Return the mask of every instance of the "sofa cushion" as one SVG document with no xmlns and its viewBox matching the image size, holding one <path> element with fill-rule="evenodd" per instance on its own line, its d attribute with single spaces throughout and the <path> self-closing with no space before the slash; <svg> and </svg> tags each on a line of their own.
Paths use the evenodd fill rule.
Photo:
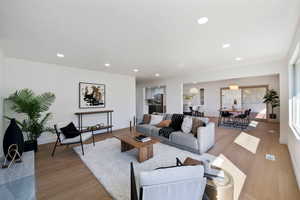
<svg viewBox="0 0 300 200">
<path fill-rule="evenodd" d="M 192 129 L 193 123 L 193 118 L 189 116 L 185 116 L 187 117 L 184 117 L 183 124 L 182 122 L 181 130 L 185 133 L 190 133 Z"/>
<path fill-rule="evenodd" d="M 204 123 L 201 119 L 197 118 L 193 118 L 192 127 L 192 134 L 195 135 L 193 136 L 197 138 L 197 131 L 199 127 L 201 127 L 206 126 L 205 121 Z"/>
<path fill-rule="evenodd" d="M 155 126 L 161 128 L 165 127 L 169 127 L 172 121 L 170 120 L 164 120 L 162 121 L 158 124 Z"/>
<path fill-rule="evenodd" d="M 159 137 L 157 136 L 159 136 L 159 132 L 161 128 L 160 127 L 152 126 L 151 131 L 151 136 Z"/>
<path fill-rule="evenodd" d="M 137 128 L 137 132 L 139 132 L 149 136 L 151 136 L 151 131 L 154 126 L 153 126 L 149 124 L 144 124 L 140 125 L 137 125 L 136 130 Z"/>
<path fill-rule="evenodd" d="M 170 141 L 176 144 L 177 144 L 189 147 L 189 148 L 198 149 L 198 142 L 196 138 L 191 134 L 187 134 L 180 131 L 175 131 L 170 134 Z"/>
<path fill-rule="evenodd" d="M 153 125 L 159 124 L 163 119 L 163 116 L 161 115 L 151 115 L 151 119 L 150 124 Z"/>
<path fill-rule="evenodd" d="M 144 114 L 142 124 L 149 124 L 151 120 L 151 115 L 149 114 Z"/>
<path fill-rule="evenodd" d="M 184 115 L 182 114 L 173 114 L 172 117 L 172 122 L 170 126 L 172 128 L 176 131 L 177 131 L 181 130 L 181 126 L 183 121 Z"/>
<path fill-rule="evenodd" d="M 165 128 L 161 128 L 159 131 L 159 136 L 162 136 L 166 138 L 169 138 L 170 134 L 175 131 L 172 127 L 163 127 Z"/>
</svg>

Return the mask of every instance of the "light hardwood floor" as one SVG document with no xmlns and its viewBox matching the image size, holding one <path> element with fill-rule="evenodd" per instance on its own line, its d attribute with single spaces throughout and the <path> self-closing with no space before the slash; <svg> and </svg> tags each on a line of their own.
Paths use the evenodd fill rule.
<svg viewBox="0 0 300 200">
<path fill-rule="evenodd" d="M 240 200 L 300 200 L 300 192 L 298 189 L 287 147 L 278 143 L 279 139 L 279 124 L 260 122 L 255 129 L 246 132 L 261 139 L 256 154 L 253 154 L 233 142 L 241 131 L 232 129 L 222 128 L 216 128 L 216 144 L 208 153 L 215 155 L 223 154 L 244 172 L 248 176 L 240 196 Z M 53 147 L 53 143 L 40 146 L 40 151 L 36 154 L 36 169 L 38 192 L 38 199 L 43 200 L 66 200 L 70 199 L 87 200 L 109 200 L 113 199 L 109 195 L 89 170 L 71 148 L 62 147 L 58 147 L 54 158 L 51 157 L 50 153 Z M 265 159 L 265 153 L 270 153 L 276 155 L 276 161 L 270 161 Z M 97 135 L 96 140 L 99 141 L 112 136 L 111 134 Z M 121 134 L 129 131 L 125 129 L 114 132 Z"/>
</svg>

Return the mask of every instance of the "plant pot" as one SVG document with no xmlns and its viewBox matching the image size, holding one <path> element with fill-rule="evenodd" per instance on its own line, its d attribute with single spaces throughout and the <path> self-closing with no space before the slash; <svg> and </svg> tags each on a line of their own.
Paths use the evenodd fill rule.
<svg viewBox="0 0 300 200">
<path fill-rule="evenodd" d="M 24 142 L 24 150 L 25 152 L 29 151 L 33 151 L 37 152 L 38 151 L 38 147 L 37 140 L 28 140 Z"/>
<path fill-rule="evenodd" d="M 272 119 L 276 119 L 277 118 L 276 114 L 269 114 L 269 118 Z"/>
</svg>

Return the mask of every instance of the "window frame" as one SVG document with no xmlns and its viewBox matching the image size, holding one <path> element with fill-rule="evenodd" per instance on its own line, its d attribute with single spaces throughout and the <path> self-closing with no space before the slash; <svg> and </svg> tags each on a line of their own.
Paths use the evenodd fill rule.
<svg viewBox="0 0 300 200">
<path fill-rule="evenodd" d="M 292 64 L 291 63 L 290 72 L 290 80 L 291 78 L 290 85 L 290 116 L 289 123 L 291 128 L 296 136 L 297 137 L 300 139 L 300 112 L 297 112 L 297 106 L 300 108 L 300 100 L 298 103 L 296 99 L 295 100 L 296 96 L 297 90 L 296 86 L 298 81 L 296 80 L 299 79 L 300 79 L 300 74 L 299 72 L 299 77 L 296 76 L 298 75 L 296 72 L 296 67 L 299 67 L 298 71 L 299 69 L 300 71 L 300 56 L 298 56 L 296 60 L 297 61 Z M 297 118 L 299 122 L 298 124 L 297 122 Z M 297 104 L 299 104 L 298 105 L 294 105 Z"/>
<path fill-rule="evenodd" d="M 299 127 L 297 127 L 294 123 L 295 110 L 294 109 L 294 98 L 296 90 L 295 91 L 296 78 L 294 74 L 296 65 L 300 63 L 300 42 L 298 42 L 295 47 L 294 50 L 294 51 L 290 59 L 288 67 L 288 75 L 289 81 L 288 85 L 289 95 L 289 102 L 288 107 L 289 113 L 289 117 L 288 122 L 289 120 L 289 126 L 291 129 L 296 138 L 296 139 L 300 140 L 300 132 Z"/>
</svg>

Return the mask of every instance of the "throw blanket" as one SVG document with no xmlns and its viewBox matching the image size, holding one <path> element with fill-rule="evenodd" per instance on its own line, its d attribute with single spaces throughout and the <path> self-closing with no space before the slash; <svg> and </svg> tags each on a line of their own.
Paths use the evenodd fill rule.
<svg viewBox="0 0 300 200">
<path fill-rule="evenodd" d="M 169 127 L 163 127 L 165 128 L 161 128 L 159 131 L 159 135 L 164 137 L 169 138 L 170 134 L 174 131 L 175 131 L 173 128 Z"/>
<path fill-rule="evenodd" d="M 176 131 L 180 131 L 181 130 L 182 122 L 183 124 L 184 115 L 182 114 L 174 114 L 172 117 L 172 122 L 170 126 L 172 128 Z"/>
<path fill-rule="evenodd" d="M 161 136 L 165 136 L 163 137 L 169 138 L 169 137 L 172 132 L 181 130 L 181 126 L 183 121 L 184 115 L 182 114 L 174 114 L 173 113 L 171 121 L 172 120 L 170 127 L 167 127 L 160 129 L 159 134 Z"/>
</svg>

